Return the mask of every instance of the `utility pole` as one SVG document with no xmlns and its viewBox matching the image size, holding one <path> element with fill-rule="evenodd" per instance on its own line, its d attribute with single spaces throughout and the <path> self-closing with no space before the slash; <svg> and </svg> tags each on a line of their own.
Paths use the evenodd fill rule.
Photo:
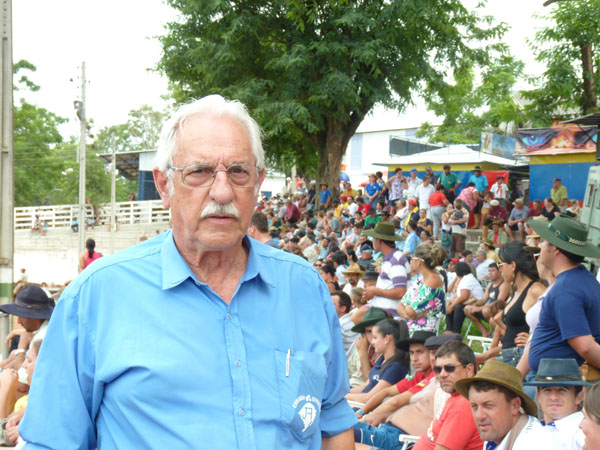
<svg viewBox="0 0 600 450">
<path fill-rule="evenodd" d="M 115 205 L 116 195 L 116 146 L 113 140 L 112 147 L 112 156 L 111 179 L 111 209 L 110 232 L 110 247 L 111 255 L 115 250 L 115 244 L 114 240 L 116 228 L 116 207 Z"/>
<path fill-rule="evenodd" d="M 12 302 L 13 285 L 13 268 L 14 231 L 13 220 L 14 214 L 13 171 L 14 158 L 13 149 L 13 72 L 12 49 L 12 0 L 1 0 L 0 13 L 0 57 L 1 61 L 0 74 L 0 224 L 0 303 L 3 304 Z M 9 331 L 10 323 L 8 315 L 3 315 L 0 319 L 0 342 L 3 342 Z M 5 359 L 7 355 L 7 349 L 2 344 L 2 354 Z"/>
<path fill-rule="evenodd" d="M 80 137 L 79 160 L 80 165 L 79 182 L 79 255 L 85 249 L 86 210 L 85 212 L 86 205 L 86 141 L 87 129 L 85 107 L 85 103 L 86 99 L 85 94 L 86 85 L 85 66 L 85 62 L 82 62 L 81 85 L 81 101 L 75 101 L 74 104 L 77 115 L 80 121 Z"/>
</svg>

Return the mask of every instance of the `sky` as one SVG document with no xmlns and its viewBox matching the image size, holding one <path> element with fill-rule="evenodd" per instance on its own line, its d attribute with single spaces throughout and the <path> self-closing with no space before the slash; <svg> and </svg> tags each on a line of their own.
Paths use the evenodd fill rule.
<svg viewBox="0 0 600 450">
<path fill-rule="evenodd" d="M 86 62 L 86 100 L 87 118 L 94 118 L 95 132 L 105 126 L 126 122 L 128 112 L 145 104 L 161 109 L 167 104 L 163 98 L 168 95 L 168 81 L 152 70 L 161 57 L 161 46 L 155 36 L 164 34 L 164 25 L 176 18 L 176 13 L 161 0 L 13 0 L 13 61 L 25 59 L 37 66 L 37 72 L 29 76 L 41 87 L 40 91 L 27 97 L 30 101 L 70 120 L 61 130 L 66 136 L 78 134 L 79 125 L 72 102 L 81 98 L 81 62 Z M 534 60 L 534 56 L 524 41 L 532 39 L 540 23 L 531 17 L 535 11 L 545 13 L 549 9 L 542 6 L 544 0 L 489 0 L 484 12 L 512 26 L 505 38 L 514 55 L 526 63 L 526 70 L 531 74 L 541 74 L 541 68 Z M 397 126 L 398 114 L 377 108 L 366 120 L 361 128 L 376 126 L 384 128 Z M 421 103 L 404 114 L 417 125 L 432 118 Z M 473 7 L 478 0 L 462 0 L 469 7 Z"/>
</svg>

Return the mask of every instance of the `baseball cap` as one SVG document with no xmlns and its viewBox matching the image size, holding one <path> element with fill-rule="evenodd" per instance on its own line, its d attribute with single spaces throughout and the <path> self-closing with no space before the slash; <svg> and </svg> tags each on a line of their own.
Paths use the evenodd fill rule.
<svg viewBox="0 0 600 450">
<path fill-rule="evenodd" d="M 409 171 L 412 172 L 417 173 L 418 172 L 416 168 L 413 168 Z"/>
<path fill-rule="evenodd" d="M 551 181 L 554 182 L 561 182 L 561 178 L 560 177 L 556 177 Z"/>
</svg>

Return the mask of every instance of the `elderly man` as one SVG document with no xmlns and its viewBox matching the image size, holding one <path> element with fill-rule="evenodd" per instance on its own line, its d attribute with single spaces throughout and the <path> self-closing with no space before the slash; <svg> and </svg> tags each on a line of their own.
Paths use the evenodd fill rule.
<svg viewBox="0 0 600 450">
<path fill-rule="evenodd" d="M 524 393 L 520 372 L 511 365 L 495 360 L 489 360 L 475 377 L 461 379 L 456 384 L 457 391 L 469 400 L 476 425 L 482 440 L 486 441 L 485 450 L 504 450 L 508 448 L 515 450 L 529 450 L 533 449 L 556 450 L 565 448 L 560 442 L 553 440 L 536 418 L 537 407 L 534 401 Z"/>
<path fill-rule="evenodd" d="M 485 240 L 488 238 L 489 228 L 494 221 L 498 221 L 505 222 L 507 217 L 505 208 L 500 203 L 497 199 L 490 200 L 490 207 L 487 211 L 485 216 L 483 220 L 482 235 L 482 239 Z"/>
<path fill-rule="evenodd" d="M 69 449 L 197 448 L 208 443 L 214 448 L 230 449 L 303 448 L 344 448 L 353 441 L 350 429 L 357 419 L 343 397 L 348 391 L 347 368 L 338 319 L 328 290 L 316 271 L 302 259 L 265 246 L 245 236 L 265 172 L 259 128 L 241 103 L 213 95 L 181 107 L 165 125 L 154 171 L 155 183 L 165 207 L 171 209 L 172 230 L 137 246 L 98 261 L 70 284 L 61 297 L 48 330 L 37 364 L 25 418 L 19 429 L 23 438 L 38 448 Z"/>
<path fill-rule="evenodd" d="M 520 198 L 514 201 L 514 207 L 510 214 L 507 223 L 503 226 L 506 232 L 511 240 L 515 240 L 514 232 L 518 231 L 521 240 L 524 241 L 525 239 L 525 222 L 527 221 L 529 212 L 528 208 L 525 208 L 523 204 L 523 199 Z"/>
</svg>

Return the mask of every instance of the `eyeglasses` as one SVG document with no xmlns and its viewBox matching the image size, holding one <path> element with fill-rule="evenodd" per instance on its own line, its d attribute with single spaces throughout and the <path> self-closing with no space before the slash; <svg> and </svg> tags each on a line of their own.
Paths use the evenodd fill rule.
<svg viewBox="0 0 600 450">
<path fill-rule="evenodd" d="M 433 372 L 437 375 L 441 374 L 442 370 L 443 369 L 446 373 L 450 374 L 454 372 L 455 372 L 456 368 L 460 366 L 463 367 L 465 366 L 461 364 L 458 365 L 452 364 L 447 364 L 443 366 L 441 366 L 435 365 L 433 368 Z"/>
<path fill-rule="evenodd" d="M 255 182 L 255 173 L 257 176 L 257 167 L 247 164 L 239 163 L 233 164 L 223 169 L 217 169 L 213 166 L 208 164 L 194 163 L 185 165 L 181 168 L 170 165 L 169 169 L 182 173 L 182 181 L 184 185 L 195 188 L 200 187 L 209 187 L 213 185 L 217 172 L 225 172 L 229 181 L 232 186 L 241 188 L 253 186 Z"/>
</svg>

